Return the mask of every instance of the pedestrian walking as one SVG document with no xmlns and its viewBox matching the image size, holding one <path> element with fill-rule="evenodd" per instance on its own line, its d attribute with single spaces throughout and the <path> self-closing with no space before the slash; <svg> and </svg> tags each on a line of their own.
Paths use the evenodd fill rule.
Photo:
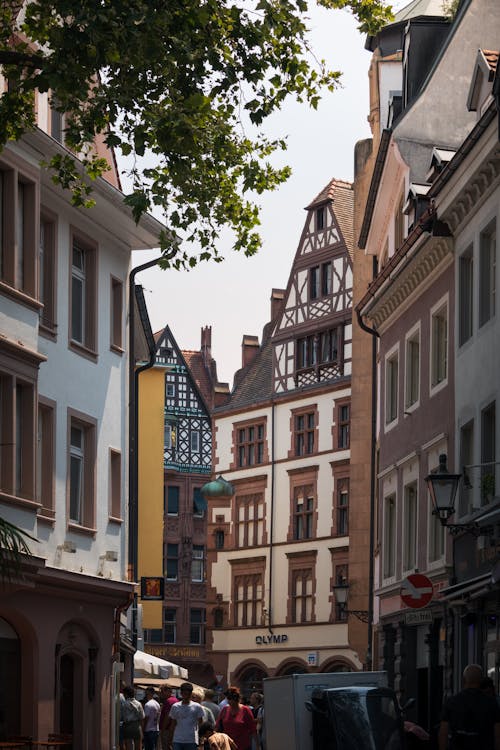
<svg viewBox="0 0 500 750">
<path fill-rule="evenodd" d="M 237 687 L 230 687 L 226 694 L 228 701 L 228 705 L 221 709 L 216 725 L 216 730 L 228 734 L 235 742 L 239 750 L 252 750 L 252 742 L 255 738 L 256 750 L 260 750 L 260 744 L 258 740 L 256 722 L 250 708 L 240 703 L 240 693 Z"/>
<path fill-rule="evenodd" d="M 159 721 L 161 709 L 159 703 L 155 697 L 155 692 L 153 688 L 149 687 L 146 690 L 146 702 L 144 706 L 144 750 L 156 750 L 159 734 Z"/>
<path fill-rule="evenodd" d="M 144 710 L 142 705 L 139 701 L 135 699 L 135 691 L 133 687 L 129 686 L 124 686 L 123 691 L 124 700 L 121 704 L 120 720 L 122 722 L 122 736 L 126 750 L 140 750 L 142 742 L 142 725 L 144 718 Z"/>
<path fill-rule="evenodd" d="M 481 689 L 481 683 L 483 679 L 483 670 L 479 665 L 471 664 L 466 667 L 463 674 L 463 690 L 449 699 L 444 705 L 439 732 L 439 750 L 500 750 L 500 710 L 494 697 L 484 694 Z"/>
<path fill-rule="evenodd" d="M 169 726 L 170 720 L 169 716 L 171 707 L 176 703 L 179 702 L 178 698 L 173 695 L 173 691 L 168 685 L 164 685 L 160 690 L 161 709 L 159 727 L 160 725 L 160 734 L 161 750 L 171 750 L 171 744 L 169 740 Z"/>
<path fill-rule="evenodd" d="M 181 701 L 175 704 L 171 707 L 169 716 L 170 720 L 169 731 L 173 746 L 173 750 L 198 750 L 198 729 L 202 722 L 204 714 L 201 705 L 191 700 L 193 689 L 193 684 L 185 682 L 181 684 L 180 689 L 181 697 Z"/>
</svg>

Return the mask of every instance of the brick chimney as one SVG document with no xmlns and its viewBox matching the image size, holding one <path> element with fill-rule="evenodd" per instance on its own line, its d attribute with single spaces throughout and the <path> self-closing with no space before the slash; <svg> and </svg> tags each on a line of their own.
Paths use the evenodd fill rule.
<svg viewBox="0 0 500 750">
<path fill-rule="evenodd" d="M 281 289 L 273 288 L 271 294 L 271 321 L 274 321 L 279 311 L 285 295 L 285 290 Z"/>
<path fill-rule="evenodd" d="M 209 368 L 212 357 L 211 356 L 211 326 L 206 326 L 201 328 L 201 352 L 204 365 Z"/>
<path fill-rule="evenodd" d="M 259 350 L 259 340 L 257 336 L 244 335 L 242 342 L 242 368 L 247 367 L 255 358 Z"/>
</svg>

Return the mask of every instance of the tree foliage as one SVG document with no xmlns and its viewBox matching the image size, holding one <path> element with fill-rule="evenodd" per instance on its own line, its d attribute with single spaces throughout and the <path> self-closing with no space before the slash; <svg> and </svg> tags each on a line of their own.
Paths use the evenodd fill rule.
<svg viewBox="0 0 500 750">
<path fill-rule="evenodd" d="M 16 26 L 14 9 L 22 4 L 3 1 L 0 20 L 0 61 L 10 84 L 0 101 L 0 143 L 17 138 L 34 126 L 33 91 L 49 92 L 52 106 L 65 114 L 65 145 L 83 157 L 86 173 L 83 179 L 71 158 L 60 156 L 51 163 L 56 181 L 72 189 L 75 205 L 89 205 L 90 183 L 108 167 L 90 146 L 97 134 L 105 134 L 105 143 L 132 161 L 133 190 L 126 198 L 136 220 L 154 206 L 161 206 L 169 231 L 161 239 L 163 251 L 178 249 L 171 265 L 187 266 L 211 257 L 218 259 L 217 241 L 222 226 L 234 232 L 234 248 L 252 256 L 260 245 L 255 195 L 274 189 L 290 175 L 289 167 L 275 168 L 270 163 L 271 153 L 286 147 L 283 139 L 268 140 L 258 129 L 266 117 L 280 108 L 289 95 L 316 108 L 322 89 L 332 89 L 340 76 L 315 59 L 307 37 L 308 0 L 249 0 L 248 4 L 226 0 L 45 0 L 30 1 Z M 373 33 L 392 17 L 383 0 L 317 0 L 328 8 L 349 8 L 358 19 L 361 32 Z M 188 254 L 176 244 L 177 235 L 197 243 L 199 254 Z"/>
</svg>

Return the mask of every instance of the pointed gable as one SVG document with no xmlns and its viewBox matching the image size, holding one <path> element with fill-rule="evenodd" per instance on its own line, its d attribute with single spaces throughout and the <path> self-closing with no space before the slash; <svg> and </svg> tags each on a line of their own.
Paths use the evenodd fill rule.
<svg viewBox="0 0 500 750">
<path fill-rule="evenodd" d="M 274 390 L 278 392 L 292 389 L 301 384 L 339 377 L 347 371 L 344 366 L 350 359 L 351 320 L 352 308 L 352 271 L 351 254 L 353 246 L 353 192 L 351 183 L 333 178 L 307 207 L 307 216 L 285 293 L 282 310 L 277 322 L 273 342 Z M 307 371 L 307 376 L 298 375 L 298 370 Z"/>
<path fill-rule="evenodd" d="M 170 329 L 167 325 L 160 335 L 156 334 L 157 342 L 156 367 L 165 367 L 164 432 L 164 468 L 186 472 L 211 473 L 211 456 L 212 446 L 210 413 L 206 403 L 199 389 L 194 376 Z"/>
</svg>

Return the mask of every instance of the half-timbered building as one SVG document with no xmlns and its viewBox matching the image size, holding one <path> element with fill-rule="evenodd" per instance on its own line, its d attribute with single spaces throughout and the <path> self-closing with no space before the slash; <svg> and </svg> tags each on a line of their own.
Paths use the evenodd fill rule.
<svg viewBox="0 0 500 750">
<path fill-rule="evenodd" d="M 232 498 L 209 500 L 208 533 L 209 600 L 207 618 L 212 659 L 221 684 L 238 683 L 246 694 L 261 686 L 263 677 L 298 672 L 361 669 L 362 661 L 349 643 L 346 612 L 335 601 L 332 587 L 336 581 L 348 579 L 349 521 L 349 466 L 352 315 L 352 191 L 350 183 L 333 179 L 306 209 L 306 220 L 285 290 L 274 289 L 271 298 L 271 321 L 264 329 L 260 347 L 255 346 L 255 337 L 243 337 L 242 363 L 228 404 L 214 410 L 216 472 L 222 474 L 236 488 Z"/>
</svg>

